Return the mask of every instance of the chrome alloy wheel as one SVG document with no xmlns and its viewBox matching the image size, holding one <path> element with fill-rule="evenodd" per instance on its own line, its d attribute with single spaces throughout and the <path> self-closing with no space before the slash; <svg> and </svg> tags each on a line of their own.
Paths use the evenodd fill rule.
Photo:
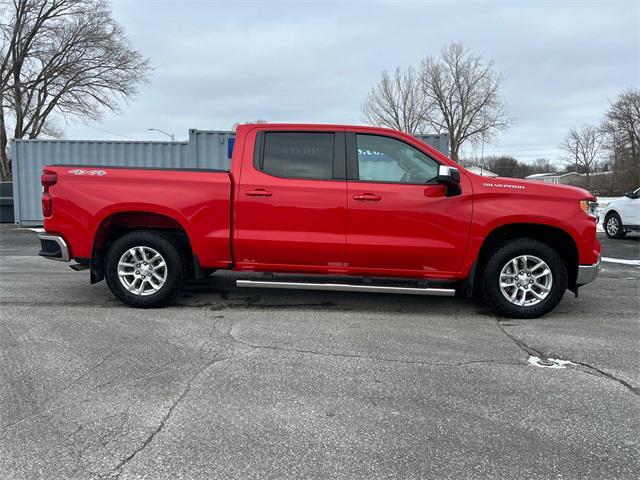
<svg viewBox="0 0 640 480">
<path fill-rule="evenodd" d="M 499 283 L 501 291 L 505 298 L 511 303 L 518 306 L 533 306 L 538 304 L 544 300 L 550 293 L 553 283 L 553 277 L 550 269 L 546 262 L 535 256 L 526 255 L 522 255 L 512 259 L 505 264 L 500 273 Z"/>
<path fill-rule="evenodd" d="M 168 272 L 166 263 L 163 257 L 155 250 L 146 246 L 137 246 L 129 249 L 123 253 L 118 263 L 118 276 L 120 281 L 124 288 L 135 295 L 144 296 L 152 295 L 160 290 L 166 281 Z"/>
<path fill-rule="evenodd" d="M 607 220 L 606 227 L 608 233 L 612 236 L 614 236 L 618 233 L 619 229 L 619 226 L 617 218 L 614 215 Z"/>
</svg>

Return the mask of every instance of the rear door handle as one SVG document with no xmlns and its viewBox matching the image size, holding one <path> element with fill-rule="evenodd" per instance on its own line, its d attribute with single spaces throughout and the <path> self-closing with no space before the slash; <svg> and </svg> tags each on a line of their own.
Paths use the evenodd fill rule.
<svg viewBox="0 0 640 480">
<path fill-rule="evenodd" d="M 355 200 L 362 201 L 380 201 L 382 197 L 376 194 L 370 193 L 366 193 L 362 194 L 357 194 L 353 195 L 353 199 Z"/>
<path fill-rule="evenodd" d="M 249 196 L 258 197 L 268 197 L 272 196 L 272 192 L 268 191 L 264 189 L 256 189 L 254 190 L 250 190 L 245 192 L 245 195 Z"/>
</svg>

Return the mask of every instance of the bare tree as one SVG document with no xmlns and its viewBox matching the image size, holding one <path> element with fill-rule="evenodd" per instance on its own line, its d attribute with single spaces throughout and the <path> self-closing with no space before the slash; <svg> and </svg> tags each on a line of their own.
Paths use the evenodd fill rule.
<svg viewBox="0 0 640 480">
<path fill-rule="evenodd" d="M 601 125 L 601 131 L 604 137 L 603 148 L 608 154 L 608 159 L 613 169 L 618 192 L 630 190 L 640 184 L 640 90 L 629 89 L 621 93 L 616 100 L 612 102 Z"/>
<path fill-rule="evenodd" d="M 538 158 L 534 160 L 532 166 L 532 170 L 533 170 L 532 174 L 541 173 L 556 173 L 558 170 L 556 165 L 552 164 L 548 159 L 542 158 Z"/>
<path fill-rule="evenodd" d="M 7 153 L 7 119 L 13 122 L 13 138 L 36 138 L 42 134 L 57 134 L 53 118 L 57 114 L 66 119 L 74 117 L 86 120 L 100 120 L 104 110 L 118 111 L 121 102 L 136 95 L 138 83 L 147 80 L 150 70 L 149 61 L 131 47 L 121 26 L 114 20 L 107 0 L 0 0 L 0 33 L 2 40 L 0 51 L 0 166 L 2 178 L 11 177 L 11 167 Z"/>
<path fill-rule="evenodd" d="M 234 131 L 236 131 L 238 126 L 240 125 L 247 124 L 259 124 L 268 123 L 268 121 L 263 119 L 258 119 L 254 121 L 251 121 L 237 122 L 233 124 L 232 129 Z"/>
<path fill-rule="evenodd" d="M 605 118 L 605 125 L 609 124 L 613 129 L 619 133 L 622 138 L 623 146 L 629 149 L 634 157 L 640 153 L 640 90 L 629 89 L 623 92 L 610 106 Z"/>
<path fill-rule="evenodd" d="M 503 155 L 499 156 L 488 156 L 484 158 L 482 163 L 485 168 L 501 177 L 524 178 L 529 175 L 540 173 L 548 173 L 557 171 L 556 167 L 552 165 L 546 159 L 537 159 L 532 163 L 520 161 L 508 155 Z"/>
<path fill-rule="evenodd" d="M 406 71 L 402 71 L 398 67 L 391 77 L 387 71 L 382 72 L 382 78 L 377 85 L 373 87 L 362 106 L 362 111 L 366 121 L 374 125 L 387 127 L 403 131 L 411 134 L 420 133 L 426 124 L 427 105 L 421 91 L 419 76 L 413 67 L 409 67 Z"/>
<path fill-rule="evenodd" d="M 577 172 L 585 174 L 586 186 L 589 187 L 590 183 L 590 175 L 596 170 L 601 148 L 603 138 L 599 129 L 591 125 L 585 125 L 577 129 L 571 129 L 560 146 L 565 155 L 565 160 L 568 164 L 573 166 Z"/>
<path fill-rule="evenodd" d="M 426 121 L 435 132 L 447 132 L 449 136 L 451 157 L 458 161 L 460 148 L 465 142 L 490 141 L 499 133 L 505 130 L 513 124 L 513 120 L 508 117 L 506 105 L 502 98 L 500 90 L 503 82 L 503 77 L 494 71 L 493 60 L 485 64 L 480 56 L 473 54 L 460 43 L 454 43 L 443 48 L 440 58 L 428 57 L 422 62 L 421 83 L 427 106 L 426 110 L 427 114 Z"/>
</svg>

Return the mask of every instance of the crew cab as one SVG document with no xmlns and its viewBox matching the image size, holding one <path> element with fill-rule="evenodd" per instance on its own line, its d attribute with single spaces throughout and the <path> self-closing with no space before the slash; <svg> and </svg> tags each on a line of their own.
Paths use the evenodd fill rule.
<svg viewBox="0 0 640 480">
<path fill-rule="evenodd" d="M 89 268 L 92 284 L 105 279 L 114 296 L 134 307 L 159 307 L 171 302 L 189 278 L 201 278 L 219 269 L 265 274 L 239 275 L 236 284 L 242 287 L 295 288 L 453 296 L 457 291 L 480 298 L 499 315 L 524 318 L 540 316 L 555 308 L 568 288 L 577 295 L 578 287 L 595 279 L 600 263 L 600 245 L 596 238 L 595 198 L 583 189 L 505 178 L 489 178 L 475 175 L 413 136 L 389 129 L 360 126 L 282 124 L 239 125 L 229 171 L 64 165 L 45 166 L 42 178 L 45 233 L 40 234 L 42 256 L 63 261 L 75 260 L 74 269 Z"/>
<path fill-rule="evenodd" d="M 604 217 L 603 223 L 606 235 L 610 238 L 620 239 L 625 237 L 627 232 L 636 231 L 640 231 L 640 188 L 627 193 L 622 197 L 617 198 L 608 203 L 603 213 Z"/>
</svg>

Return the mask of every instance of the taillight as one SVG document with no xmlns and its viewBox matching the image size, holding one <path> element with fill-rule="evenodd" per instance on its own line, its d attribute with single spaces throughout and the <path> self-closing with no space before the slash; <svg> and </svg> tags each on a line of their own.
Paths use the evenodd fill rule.
<svg viewBox="0 0 640 480">
<path fill-rule="evenodd" d="M 45 170 L 41 177 L 41 184 L 43 185 L 45 193 L 46 192 L 48 192 L 50 186 L 51 186 L 57 183 L 58 178 L 56 173 L 48 171 Z"/>
<path fill-rule="evenodd" d="M 46 217 L 50 217 L 52 213 L 52 197 L 50 193 L 47 192 L 42 194 L 42 208 L 43 216 Z"/>
<path fill-rule="evenodd" d="M 58 178 L 56 173 L 49 171 L 45 170 L 41 177 L 41 183 L 43 187 L 42 204 L 42 211 L 44 217 L 50 217 L 52 214 L 52 197 L 49 192 L 49 188 L 57 183 Z"/>
</svg>

